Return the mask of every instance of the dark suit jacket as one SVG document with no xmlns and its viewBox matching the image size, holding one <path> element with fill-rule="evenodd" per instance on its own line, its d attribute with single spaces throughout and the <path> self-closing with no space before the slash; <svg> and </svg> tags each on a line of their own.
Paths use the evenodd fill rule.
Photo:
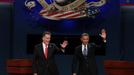
<svg viewBox="0 0 134 75">
<path fill-rule="evenodd" d="M 39 75 L 59 75 L 57 66 L 55 62 L 55 57 L 54 59 L 55 54 L 57 51 L 61 51 L 55 44 L 51 43 L 48 45 L 48 59 L 46 59 L 44 54 L 43 49 L 42 43 L 37 45 L 36 44 L 35 48 L 33 62 L 33 73 L 37 73 Z"/>
<path fill-rule="evenodd" d="M 101 50 L 105 48 L 105 43 L 101 44 L 103 45 L 98 46 L 92 43 L 90 44 L 88 44 L 88 52 L 87 59 L 85 59 L 82 53 L 82 45 L 81 45 L 76 48 L 73 60 L 72 69 L 73 69 L 73 73 L 77 73 L 77 75 L 97 75 L 97 68 L 95 58 L 95 51 L 97 50 Z"/>
</svg>

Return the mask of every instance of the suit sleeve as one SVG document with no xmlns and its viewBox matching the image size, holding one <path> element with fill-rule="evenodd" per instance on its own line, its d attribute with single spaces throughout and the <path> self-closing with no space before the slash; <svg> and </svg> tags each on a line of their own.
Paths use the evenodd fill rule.
<svg viewBox="0 0 134 75">
<path fill-rule="evenodd" d="M 106 43 L 103 42 L 99 45 L 93 44 L 93 45 L 95 48 L 95 54 L 100 55 L 105 55 L 106 47 Z"/>
<path fill-rule="evenodd" d="M 76 48 L 75 50 L 75 54 L 74 52 L 73 58 L 72 69 L 72 73 L 77 73 L 78 68 L 79 64 L 79 61 L 78 56 L 79 56 Z"/>
<path fill-rule="evenodd" d="M 56 51 L 56 52 L 60 52 L 65 53 L 65 49 L 57 47 L 55 44 L 53 44 L 54 48 Z"/>
<path fill-rule="evenodd" d="M 37 69 L 38 65 L 37 66 L 38 62 L 38 55 L 37 48 L 36 45 L 34 49 L 33 62 L 33 73 L 37 73 Z"/>
</svg>

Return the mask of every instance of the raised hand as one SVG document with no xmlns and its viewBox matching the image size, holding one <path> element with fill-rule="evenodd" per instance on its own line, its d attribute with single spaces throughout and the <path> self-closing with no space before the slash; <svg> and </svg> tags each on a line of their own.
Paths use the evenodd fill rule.
<svg viewBox="0 0 134 75">
<path fill-rule="evenodd" d="M 73 73 L 73 75 L 78 75 L 75 73 Z"/>
<path fill-rule="evenodd" d="M 101 31 L 100 37 L 101 36 L 104 42 L 106 42 L 106 34 L 107 36 L 106 31 L 107 30 L 103 29 Z"/>
<path fill-rule="evenodd" d="M 37 75 L 37 73 L 32 74 L 35 75 Z"/>
<path fill-rule="evenodd" d="M 67 44 L 68 46 L 68 41 L 66 40 L 65 39 L 61 45 L 60 43 L 61 47 L 62 48 L 64 48 L 62 49 L 66 48 Z"/>
</svg>

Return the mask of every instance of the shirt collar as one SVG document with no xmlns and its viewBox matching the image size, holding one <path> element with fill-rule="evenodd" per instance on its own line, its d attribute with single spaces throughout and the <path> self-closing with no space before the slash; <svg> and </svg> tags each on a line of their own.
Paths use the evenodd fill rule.
<svg viewBox="0 0 134 75">
<path fill-rule="evenodd" d="M 43 47 L 46 47 L 46 44 L 42 42 Z M 48 48 L 48 45 L 47 46 Z"/>
<path fill-rule="evenodd" d="M 85 47 L 84 43 L 83 45 L 82 43 L 82 47 Z M 87 49 L 87 45 L 86 43 L 86 47 Z"/>
</svg>

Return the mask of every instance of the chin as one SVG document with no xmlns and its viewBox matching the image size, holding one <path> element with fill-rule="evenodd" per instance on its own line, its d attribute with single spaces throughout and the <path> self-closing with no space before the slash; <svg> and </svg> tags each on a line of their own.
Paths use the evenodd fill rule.
<svg viewBox="0 0 134 75">
<path fill-rule="evenodd" d="M 48 45 L 50 43 L 45 43 Z"/>
</svg>

